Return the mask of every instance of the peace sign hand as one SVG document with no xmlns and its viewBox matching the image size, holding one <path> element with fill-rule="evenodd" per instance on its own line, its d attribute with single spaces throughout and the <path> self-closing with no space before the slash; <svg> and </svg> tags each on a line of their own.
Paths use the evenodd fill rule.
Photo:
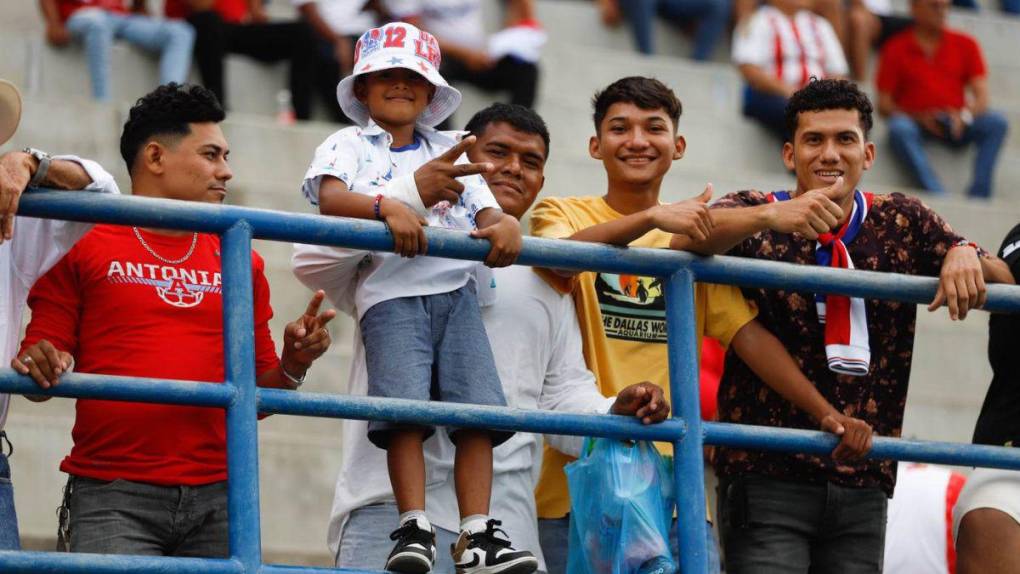
<svg viewBox="0 0 1020 574">
<path fill-rule="evenodd" d="M 476 142 L 476 136 L 468 136 L 437 157 L 420 167 L 414 174 L 415 183 L 423 203 L 427 209 L 442 201 L 448 201 L 452 204 L 458 203 L 465 186 L 457 178 L 478 174 L 488 173 L 493 170 L 493 165 L 489 163 L 456 163 L 461 156 Z"/>
<path fill-rule="evenodd" d="M 312 363 L 328 349 L 331 343 L 331 337 L 326 326 L 336 315 L 336 311 L 331 308 L 319 314 L 319 309 L 325 297 L 324 291 L 318 290 L 313 296 L 303 315 L 293 322 L 287 324 L 284 333 L 284 346 L 281 361 L 286 372 L 298 377 L 302 377 Z"/>
</svg>

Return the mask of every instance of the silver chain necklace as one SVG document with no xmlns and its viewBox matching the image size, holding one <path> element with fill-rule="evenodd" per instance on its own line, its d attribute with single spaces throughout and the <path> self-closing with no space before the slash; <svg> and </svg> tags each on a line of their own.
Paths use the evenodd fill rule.
<svg viewBox="0 0 1020 574">
<path fill-rule="evenodd" d="M 194 233 L 190 248 L 184 256 L 178 259 L 173 260 L 162 257 L 151 247 L 147 243 L 142 236 L 138 227 L 132 227 L 134 233 L 136 237 L 146 251 L 158 260 L 164 263 L 171 264 L 179 264 L 184 262 L 190 258 L 196 247 L 197 243 L 198 233 Z"/>
</svg>

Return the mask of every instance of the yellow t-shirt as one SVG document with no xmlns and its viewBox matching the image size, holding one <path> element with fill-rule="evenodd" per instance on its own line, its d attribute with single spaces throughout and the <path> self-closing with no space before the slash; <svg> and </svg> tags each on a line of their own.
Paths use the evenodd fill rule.
<svg viewBox="0 0 1020 574">
<path fill-rule="evenodd" d="M 662 387 L 669 397 L 669 384 L 665 308 L 663 286 L 659 278 L 589 272 L 566 278 L 547 270 L 537 271 L 560 292 L 573 294 L 582 333 L 584 355 L 588 366 L 594 373 L 601 392 L 607 396 L 616 396 L 625 386 L 648 380 Z M 602 197 L 546 198 L 535 206 L 531 218 L 531 235 L 548 238 L 566 238 L 583 229 L 624 217 L 611 208 Z M 702 336 L 711 336 L 726 347 L 739 329 L 752 320 L 756 313 L 736 287 L 697 283 L 695 291 L 696 329 L 699 345 Z M 536 498 L 540 518 L 560 518 L 568 514 L 570 504 L 563 466 L 574 459 L 546 446 Z M 672 234 L 658 230 L 653 230 L 629 245 L 633 247 L 668 248 Z M 658 447 L 665 453 L 671 453 L 672 445 L 665 442 Z"/>
</svg>

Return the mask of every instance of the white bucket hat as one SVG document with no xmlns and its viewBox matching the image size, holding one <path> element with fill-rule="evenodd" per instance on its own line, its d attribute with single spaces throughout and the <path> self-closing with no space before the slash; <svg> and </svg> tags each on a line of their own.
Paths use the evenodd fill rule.
<svg viewBox="0 0 1020 574">
<path fill-rule="evenodd" d="M 21 113 L 21 97 L 16 87 L 11 83 L 5 80 L 0 79 L 0 145 L 6 143 L 14 134 L 19 124 Z"/>
<path fill-rule="evenodd" d="M 368 108 L 354 95 L 354 80 L 361 75 L 387 69 L 404 68 L 420 74 L 436 87 L 436 91 L 431 101 L 418 118 L 417 124 L 433 127 L 452 115 L 461 102 L 461 93 L 448 84 L 438 71 L 441 59 L 438 43 L 432 35 L 409 24 L 397 22 L 369 30 L 360 37 L 355 48 L 354 72 L 337 85 L 337 99 L 342 110 L 353 121 L 364 128 L 370 120 Z"/>
</svg>

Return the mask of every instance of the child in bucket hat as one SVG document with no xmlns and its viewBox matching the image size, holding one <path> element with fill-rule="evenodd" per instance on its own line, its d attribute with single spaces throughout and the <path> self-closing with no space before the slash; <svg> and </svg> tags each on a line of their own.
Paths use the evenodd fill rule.
<svg viewBox="0 0 1020 574">
<path fill-rule="evenodd" d="M 364 33 L 356 44 L 354 72 L 338 84 L 337 99 L 345 114 L 358 125 L 337 131 L 318 147 L 302 185 L 304 195 L 322 214 L 382 220 L 394 238 L 394 253 L 367 253 L 360 269 L 354 297 L 365 353 L 369 395 L 501 406 L 506 403 L 479 311 L 479 297 L 492 295 L 492 275 L 476 262 L 427 257 L 423 225 L 462 230 L 490 240 L 492 246 L 485 263 L 492 267 L 512 265 L 520 251 L 521 237 L 517 219 L 503 214 L 481 175 L 493 166 L 467 163 L 461 159 L 475 138 L 458 139 L 458 133 L 436 131 L 433 127 L 451 115 L 462 98 L 439 74 L 440 50 L 435 37 L 406 23 L 391 23 Z M 458 574 L 487 573 L 529 574 L 537 569 L 537 559 L 529 552 L 515 550 L 488 514 L 492 475 L 492 448 L 512 436 L 509 432 L 448 428 L 458 450 L 454 471 L 461 519 L 459 537 L 451 549 Z M 417 574 L 431 571 L 435 561 L 435 530 L 425 514 L 425 468 L 421 444 L 435 429 L 416 425 L 369 421 L 368 439 L 386 451 L 390 478 L 400 515 L 399 526 L 390 537 L 397 541 L 385 564 L 385 570 Z"/>
</svg>

